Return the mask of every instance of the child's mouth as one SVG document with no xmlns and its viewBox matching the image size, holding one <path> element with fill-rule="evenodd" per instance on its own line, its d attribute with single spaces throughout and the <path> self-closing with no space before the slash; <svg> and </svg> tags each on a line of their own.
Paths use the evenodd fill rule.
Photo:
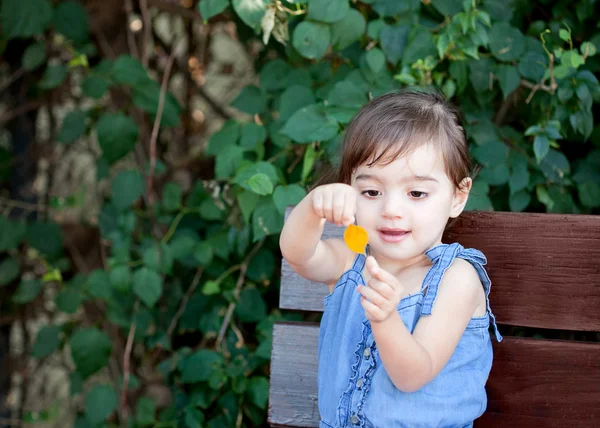
<svg viewBox="0 0 600 428">
<path fill-rule="evenodd" d="M 402 240 L 411 233 L 408 231 L 400 229 L 395 229 L 383 228 L 378 230 L 380 236 L 383 241 L 388 242 L 398 242 Z"/>
</svg>

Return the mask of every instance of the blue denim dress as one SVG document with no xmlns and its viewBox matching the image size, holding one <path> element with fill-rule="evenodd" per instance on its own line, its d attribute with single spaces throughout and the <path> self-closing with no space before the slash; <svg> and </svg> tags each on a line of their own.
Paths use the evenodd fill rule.
<svg viewBox="0 0 600 428">
<path fill-rule="evenodd" d="M 472 318 L 448 363 L 433 380 L 416 392 L 405 393 L 395 387 L 384 369 L 369 323 L 360 304 L 360 295 L 356 290 L 357 284 L 365 284 L 362 272 L 366 260 L 364 255 L 358 255 L 352 267 L 340 277 L 332 293 L 325 298 L 325 308 L 320 327 L 318 351 L 319 364 L 318 375 L 318 402 L 321 419 L 319 428 L 346 427 L 390 428 L 395 427 L 417 428 L 422 427 L 470 427 L 475 419 L 485 412 L 487 401 L 485 386 L 491 368 L 493 355 L 489 328 L 491 323 L 497 341 L 502 341 L 489 305 L 490 280 L 483 267 L 486 263 L 485 257 L 479 250 L 463 248 L 459 243 L 438 245 L 425 253 L 433 264 L 426 276 L 419 293 L 405 297 L 398 305 L 398 311 L 408 330 L 412 333 L 420 317 L 431 313 L 443 275 L 457 256 L 472 264 L 478 273 L 484 288 L 487 302 L 487 315 Z"/>
</svg>

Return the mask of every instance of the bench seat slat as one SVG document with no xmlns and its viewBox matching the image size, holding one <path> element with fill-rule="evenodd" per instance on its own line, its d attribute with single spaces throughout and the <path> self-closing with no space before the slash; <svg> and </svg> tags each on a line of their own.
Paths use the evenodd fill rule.
<svg viewBox="0 0 600 428">
<path fill-rule="evenodd" d="M 600 408 L 597 404 L 600 396 L 600 343 L 591 343 L 506 337 L 502 343 L 494 343 L 494 363 L 488 384 L 488 415 L 482 418 L 478 426 L 554 426 L 589 427 L 592 420 L 600 424 Z M 317 400 L 317 357 L 318 325 L 306 323 L 278 323 L 274 326 L 269 409 L 269 423 L 276 426 L 318 427 L 319 416 Z"/>
<path fill-rule="evenodd" d="M 461 215 L 456 223 L 445 235 L 444 242 L 459 242 L 466 247 L 474 247 L 482 251 L 488 258 L 487 269 L 492 281 L 491 303 L 499 324 L 565 330 L 600 331 L 600 319 L 598 313 L 600 303 L 600 216 L 489 212 L 466 212 Z M 312 283 L 296 275 L 284 259 L 282 266 L 282 277 L 280 299 L 280 308 L 286 309 L 323 312 L 323 299 L 327 293 L 327 288 L 320 284 Z M 327 224 L 324 231 L 324 238 L 343 236 L 343 228 Z"/>
</svg>

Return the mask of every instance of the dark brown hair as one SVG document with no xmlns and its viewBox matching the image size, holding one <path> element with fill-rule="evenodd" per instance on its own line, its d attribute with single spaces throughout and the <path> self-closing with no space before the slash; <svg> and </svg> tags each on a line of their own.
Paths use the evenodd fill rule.
<svg viewBox="0 0 600 428">
<path fill-rule="evenodd" d="M 429 93 L 411 90 L 389 93 L 376 98 L 367 103 L 352 120 L 347 128 L 342 145 L 341 159 L 333 181 L 350 184 L 353 172 L 361 165 L 388 164 L 400 157 L 409 154 L 422 145 L 432 144 L 442 153 L 447 175 L 458 189 L 463 179 L 470 176 L 471 167 L 464 129 L 460 124 L 459 113 L 457 109 L 445 100 L 441 94 L 435 92 Z"/>
</svg>

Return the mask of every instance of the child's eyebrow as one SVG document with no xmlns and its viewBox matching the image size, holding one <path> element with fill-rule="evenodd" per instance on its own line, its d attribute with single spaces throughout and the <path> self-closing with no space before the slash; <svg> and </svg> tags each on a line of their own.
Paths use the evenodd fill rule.
<svg viewBox="0 0 600 428">
<path fill-rule="evenodd" d="M 426 182 L 432 182 L 439 183 L 439 181 L 433 177 L 429 176 L 425 176 L 413 175 L 414 176 L 409 176 L 402 179 L 401 182 L 409 182 L 413 181 Z M 357 181 L 361 180 L 365 181 L 372 180 L 382 183 L 382 180 L 378 177 L 374 175 L 366 174 L 361 174 L 355 177 L 356 182 Z"/>
</svg>

